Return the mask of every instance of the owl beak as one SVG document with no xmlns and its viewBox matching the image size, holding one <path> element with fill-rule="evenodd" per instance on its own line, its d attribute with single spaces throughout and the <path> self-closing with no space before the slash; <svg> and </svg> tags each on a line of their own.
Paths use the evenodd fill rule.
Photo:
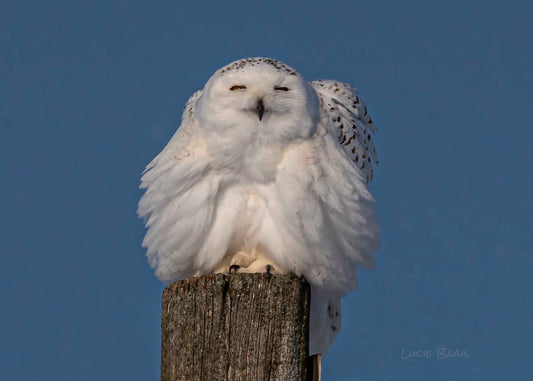
<svg viewBox="0 0 533 381">
<path fill-rule="evenodd" d="M 264 114 L 265 109 L 264 108 L 264 104 L 262 99 L 259 99 L 257 102 L 257 104 L 255 110 L 257 113 L 260 121 L 261 121 Z"/>
</svg>

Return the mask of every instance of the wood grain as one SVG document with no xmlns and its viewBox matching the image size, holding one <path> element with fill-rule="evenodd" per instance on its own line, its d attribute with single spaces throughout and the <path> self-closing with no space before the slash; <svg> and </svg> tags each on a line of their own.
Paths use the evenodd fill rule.
<svg viewBox="0 0 533 381">
<path fill-rule="evenodd" d="M 250 274 L 242 273 L 230 275 L 215 274 L 174 282 L 163 291 L 162 306 L 161 381 L 188 380 L 285 380 L 311 380 L 311 362 L 308 356 L 308 344 L 310 293 L 309 285 L 304 279 L 290 275 Z"/>
</svg>

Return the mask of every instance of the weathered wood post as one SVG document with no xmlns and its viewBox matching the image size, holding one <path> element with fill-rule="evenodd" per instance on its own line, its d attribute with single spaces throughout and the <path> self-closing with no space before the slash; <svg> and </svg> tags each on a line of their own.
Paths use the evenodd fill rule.
<svg viewBox="0 0 533 381">
<path fill-rule="evenodd" d="M 249 274 L 241 273 L 231 275 L 215 274 L 174 282 L 163 291 L 162 304 L 161 381 L 189 380 L 223 381 L 243 380 L 250 381 L 261 380 L 306 381 L 312 379 L 311 362 L 308 356 L 308 343 L 310 296 L 309 285 L 304 279 L 291 275 Z"/>
</svg>

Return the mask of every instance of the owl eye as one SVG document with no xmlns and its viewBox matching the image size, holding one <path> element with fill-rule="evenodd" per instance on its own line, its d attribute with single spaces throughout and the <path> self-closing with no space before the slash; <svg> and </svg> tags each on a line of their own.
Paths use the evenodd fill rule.
<svg viewBox="0 0 533 381">
<path fill-rule="evenodd" d="M 290 90 L 286 87 L 280 86 L 275 86 L 274 89 L 280 91 L 288 91 Z"/>
<path fill-rule="evenodd" d="M 231 91 L 242 90 L 246 89 L 246 86 L 242 85 L 235 85 L 230 88 Z"/>
</svg>

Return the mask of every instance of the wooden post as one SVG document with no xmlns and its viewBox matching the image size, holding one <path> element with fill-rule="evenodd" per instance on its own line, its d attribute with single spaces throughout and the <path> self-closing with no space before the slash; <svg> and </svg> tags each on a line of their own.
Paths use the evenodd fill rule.
<svg viewBox="0 0 533 381">
<path fill-rule="evenodd" d="M 239 380 L 253 381 L 262 380 L 306 381 L 311 379 L 311 362 L 308 356 L 308 345 L 310 290 L 306 281 L 293 275 L 280 275 L 239 273 L 234 275 L 215 274 L 174 282 L 163 291 L 162 304 L 161 381 L 190 380 L 228 381 Z"/>
</svg>

